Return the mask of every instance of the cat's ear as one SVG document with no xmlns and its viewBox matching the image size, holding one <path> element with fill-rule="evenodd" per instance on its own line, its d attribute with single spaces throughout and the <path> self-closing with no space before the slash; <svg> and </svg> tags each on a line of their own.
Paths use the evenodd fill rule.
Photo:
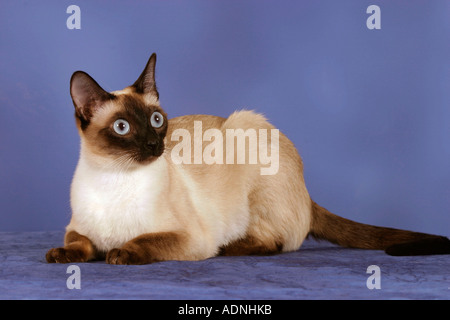
<svg viewBox="0 0 450 320">
<path fill-rule="evenodd" d="M 157 90 L 155 79 L 156 53 L 153 53 L 149 59 L 145 68 L 139 77 L 133 85 L 132 85 L 137 93 L 144 94 L 151 94 L 155 96 L 159 101 L 159 94 Z"/>
<path fill-rule="evenodd" d="M 70 92 L 76 111 L 76 115 L 82 120 L 89 122 L 96 109 L 102 105 L 107 100 L 114 98 L 114 96 L 100 87 L 96 81 L 86 73 L 82 71 L 76 71 L 72 76 L 70 82 Z"/>
</svg>

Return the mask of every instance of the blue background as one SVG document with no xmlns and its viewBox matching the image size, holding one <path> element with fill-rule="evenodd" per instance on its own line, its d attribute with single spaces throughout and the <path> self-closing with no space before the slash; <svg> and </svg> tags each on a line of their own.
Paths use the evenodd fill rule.
<svg viewBox="0 0 450 320">
<path fill-rule="evenodd" d="M 408 229 L 450 236 L 450 89 L 450 1 L 440 1 L 266 1 L 262 0 L 228 1 L 33 1 L 1 0 L 0 8 L 0 231 L 62 230 L 70 218 L 69 192 L 71 179 L 78 159 L 79 141 L 73 118 L 74 111 L 69 92 L 69 80 L 72 73 L 80 69 L 89 73 L 107 90 L 118 90 L 136 81 L 152 51 L 158 53 L 157 80 L 162 105 L 171 117 L 199 113 L 227 116 L 236 109 L 247 108 L 262 112 L 295 143 L 304 161 L 306 184 L 313 199 L 336 214 L 365 223 Z M 81 30 L 70 30 L 66 28 L 67 6 L 75 4 L 81 8 Z M 373 3 L 381 7 L 381 30 L 368 30 L 366 8 Z"/>
</svg>

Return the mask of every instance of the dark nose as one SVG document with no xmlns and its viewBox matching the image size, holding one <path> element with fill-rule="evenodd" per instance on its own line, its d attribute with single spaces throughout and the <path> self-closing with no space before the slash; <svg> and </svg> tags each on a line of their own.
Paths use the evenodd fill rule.
<svg viewBox="0 0 450 320">
<path fill-rule="evenodd" d="M 159 142 L 156 140 L 148 140 L 147 143 L 147 148 L 150 149 L 154 149 L 158 146 Z"/>
</svg>

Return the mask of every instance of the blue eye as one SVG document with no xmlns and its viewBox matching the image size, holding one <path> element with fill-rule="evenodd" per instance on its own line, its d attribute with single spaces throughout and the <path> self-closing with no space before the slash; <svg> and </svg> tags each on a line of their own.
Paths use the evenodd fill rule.
<svg viewBox="0 0 450 320">
<path fill-rule="evenodd" d="M 156 111 L 151 116 L 150 122 L 152 126 L 152 127 L 156 128 L 160 128 L 163 124 L 164 122 L 164 118 L 161 113 L 160 113 Z"/>
<path fill-rule="evenodd" d="M 130 131 L 130 127 L 129 123 L 125 120 L 121 119 L 119 119 L 115 121 L 113 125 L 113 128 L 116 133 L 120 135 L 124 135 L 128 133 Z"/>
</svg>

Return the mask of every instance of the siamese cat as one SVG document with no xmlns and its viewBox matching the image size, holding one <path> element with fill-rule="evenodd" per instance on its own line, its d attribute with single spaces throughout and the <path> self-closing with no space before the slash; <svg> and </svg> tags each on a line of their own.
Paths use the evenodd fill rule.
<svg viewBox="0 0 450 320">
<path fill-rule="evenodd" d="M 71 76 L 70 91 L 75 109 L 75 118 L 81 141 L 80 155 L 71 186 L 71 199 L 72 217 L 67 227 L 63 247 L 50 249 L 45 258 L 50 263 L 68 263 L 104 259 L 110 264 L 144 264 L 169 260 L 200 260 L 220 255 L 265 255 L 298 250 L 307 235 L 346 247 L 382 250 L 391 255 L 450 254 L 450 240 L 446 237 L 362 224 L 348 220 L 333 214 L 313 201 L 309 195 L 304 182 L 302 161 L 293 143 L 285 135 L 266 137 L 267 145 L 271 147 L 271 156 L 276 155 L 279 163 L 275 174 L 263 174 L 260 169 L 268 165 L 260 159 L 254 163 L 197 163 L 192 153 L 183 164 L 173 160 L 172 154 L 182 137 L 175 132 L 181 130 L 195 136 L 195 124 L 201 124 L 203 130 L 216 133 L 210 137 L 211 144 L 219 140 L 218 133 L 226 134 L 229 129 L 274 132 L 274 127 L 260 114 L 249 111 L 235 112 L 227 118 L 205 115 L 190 115 L 169 119 L 160 105 L 155 79 L 156 54 L 152 54 L 144 70 L 134 84 L 120 91 L 106 92 L 86 73 L 78 71 Z M 231 151 L 216 145 L 215 153 Z M 247 157 L 251 149 L 250 144 L 244 144 Z M 196 148 L 194 138 L 186 145 Z M 200 153 L 212 145 L 204 144 Z M 232 151 L 239 151 L 237 144 Z"/>
</svg>

